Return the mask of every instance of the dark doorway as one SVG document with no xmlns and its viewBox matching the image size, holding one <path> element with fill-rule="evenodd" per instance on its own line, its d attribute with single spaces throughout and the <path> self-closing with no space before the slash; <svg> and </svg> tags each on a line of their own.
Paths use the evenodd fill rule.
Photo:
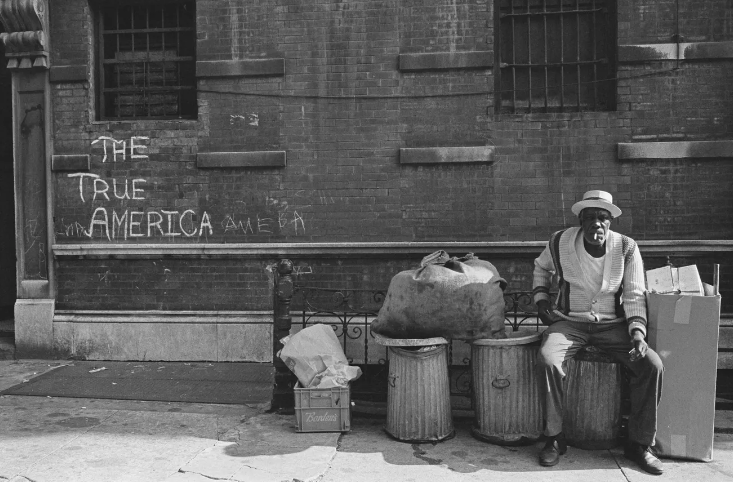
<svg viewBox="0 0 733 482">
<path fill-rule="evenodd" d="M 0 227 L 0 286 L 0 331 L 12 329 L 13 310 L 16 298 L 16 274 L 15 219 L 12 120 L 12 100 L 11 77 L 2 43 L 0 43 Z M 0 32 L 4 31 L 1 23 L 0 25 Z"/>
</svg>

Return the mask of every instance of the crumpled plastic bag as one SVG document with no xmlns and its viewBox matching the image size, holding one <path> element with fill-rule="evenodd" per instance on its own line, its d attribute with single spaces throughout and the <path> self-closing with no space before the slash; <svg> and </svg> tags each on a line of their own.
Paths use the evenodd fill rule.
<svg viewBox="0 0 733 482">
<path fill-rule="evenodd" d="M 362 372 L 359 367 L 350 366 L 336 335 L 331 327 L 323 324 L 317 324 L 306 328 L 295 334 L 284 338 L 280 340 L 284 346 L 278 355 L 296 376 L 303 387 L 308 388 L 319 388 L 346 387 L 350 382 L 359 378 Z"/>
</svg>

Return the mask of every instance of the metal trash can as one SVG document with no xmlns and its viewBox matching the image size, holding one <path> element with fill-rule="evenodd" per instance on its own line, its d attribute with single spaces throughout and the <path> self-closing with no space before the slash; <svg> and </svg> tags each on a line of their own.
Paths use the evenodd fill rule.
<svg viewBox="0 0 733 482">
<path fill-rule="evenodd" d="M 621 423 L 622 365 L 611 356 L 593 347 L 585 347 L 573 358 L 567 361 L 566 378 L 566 389 L 563 419 L 564 423 L 563 430 L 570 445 L 587 450 L 612 448 L 618 445 L 618 439 Z"/>
<path fill-rule="evenodd" d="M 540 438 L 543 428 L 543 413 L 539 381 L 535 364 L 542 333 L 526 330 L 507 332 L 508 339 L 479 339 L 472 342 L 472 366 L 475 418 L 472 433 L 478 439 L 500 445 L 519 445 L 532 443 Z"/>
<path fill-rule="evenodd" d="M 449 439 L 455 434 L 452 418 L 448 369 L 448 341 L 443 338 L 401 340 L 375 336 L 377 343 L 388 346 L 389 362 L 387 417 L 385 431 L 397 440 L 408 442 L 434 442 Z"/>
</svg>

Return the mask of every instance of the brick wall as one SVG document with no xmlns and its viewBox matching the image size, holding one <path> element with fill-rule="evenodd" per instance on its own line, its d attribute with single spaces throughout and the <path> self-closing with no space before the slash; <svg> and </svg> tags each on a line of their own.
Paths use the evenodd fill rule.
<svg viewBox="0 0 733 482">
<path fill-rule="evenodd" d="M 198 81 L 198 120 L 171 121 L 97 122 L 95 115 L 93 13 L 85 0 L 70 0 L 51 14 L 52 61 L 54 65 L 88 65 L 90 82 L 53 84 L 53 154 L 91 154 L 91 169 L 108 187 L 108 200 L 99 191 L 94 198 L 94 179 L 74 177 L 65 172 L 54 173 L 56 242 L 61 243 L 197 243 L 390 241 L 543 241 L 555 230 L 575 223 L 569 207 L 588 189 L 603 188 L 613 193 L 624 214 L 613 227 L 638 239 L 730 239 L 733 234 L 733 212 L 720 204 L 730 191 L 733 168 L 731 160 L 617 161 L 617 142 L 731 139 L 731 60 L 620 64 L 616 112 L 599 113 L 494 115 L 492 69 L 457 69 L 410 72 L 398 71 L 398 54 L 485 50 L 494 48 L 492 1 L 321 1 L 269 0 L 254 4 L 238 0 L 197 0 L 197 60 L 285 58 L 285 76 L 205 78 Z M 676 2 L 649 0 L 643 3 L 618 1 L 618 44 L 668 42 L 676 29 Z M 60 304 L 65 307 L 111 306 L 138 306 L 128 296 L 98 298 L 90 285 L 82 284 L 81 264 L 99 276 L 108 268 L 122 280 L 126 264 L 134 271 L 147 262 L 60 262 L 58 271 Z M 680 2 L 680 32 L 690 41 L 731 41 L 731 7 L 724 2 Z M 495 160 L 492 164 L 399 165 L 398 148 L 495 145 Z M 197 152 L 286 150 L 286 168 L 202 169 L 196 167 Z M 204 282 L 198 307 L 226 306 L 230 309 L 265 309 L 270 302 L 265 297 L 218 299 L 215 272 L 224 266 L 212 261 L 210 274 L 189 271 Z M 142 305 L 173 309 L 194 306 L 176 290 L 157 289 L 160 279 L 150 275 L 148 289 L 157 295 Z M 125 158 L 104 160 L 103 135 L 128 143 Z M 119 192 L 137 179 L 138 195 L 120 200 L 113 195 L 115 182 Z M 247 293 L 254 288 L 237 277 L 232 293 Z M 238 273 L 254 268 L 262 278 L 263 263 L 244 263 Z M 378 267 L 365 262 L 361 275 L 368 278 Z M 127 237 L 118 228 L 126 211 Z M 527 288 L 527 276 L 515 281 L 516 288 Z M 188 264 L 177 263 L 175 273 L 186 272 Z"/>
<path fill-rule="evenodd" d="M 733 18 L 731 18 L 731 6 L 729 2 L 713 0 L 618 0 L 618 31 L 620 44 L 650 44 L 672 42 L 672 36 L 679 32 L 685 42 L 698 42 L 727 41 L 731 40 Z"/>
</svg>

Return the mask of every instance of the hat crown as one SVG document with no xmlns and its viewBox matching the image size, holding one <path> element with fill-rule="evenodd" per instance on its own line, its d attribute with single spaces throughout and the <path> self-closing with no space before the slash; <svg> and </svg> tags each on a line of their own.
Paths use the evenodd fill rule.
<svg viewBox="0 0 733 482">
<path fill-rule="evenodd" d="M 592 190 L 585 192 L 582 200 L 577 202 L 571 207 L 571 211 L 577 216 L 583 209 L 592 207 L 605 209 L 609 211 L 614 218 L 620 216 L 622 212 L 618 207 L 613 204 L 613 196 L 608 192 L 600 190 Z"/>
<path fill-rule="evenodd" d="M 586 192 L 583 196 L 583 200 L 599 200 L 613 204 L 613 198 L 611 194 L 605 191 L 597 190 L 591 190 Z"/>
</svg>

